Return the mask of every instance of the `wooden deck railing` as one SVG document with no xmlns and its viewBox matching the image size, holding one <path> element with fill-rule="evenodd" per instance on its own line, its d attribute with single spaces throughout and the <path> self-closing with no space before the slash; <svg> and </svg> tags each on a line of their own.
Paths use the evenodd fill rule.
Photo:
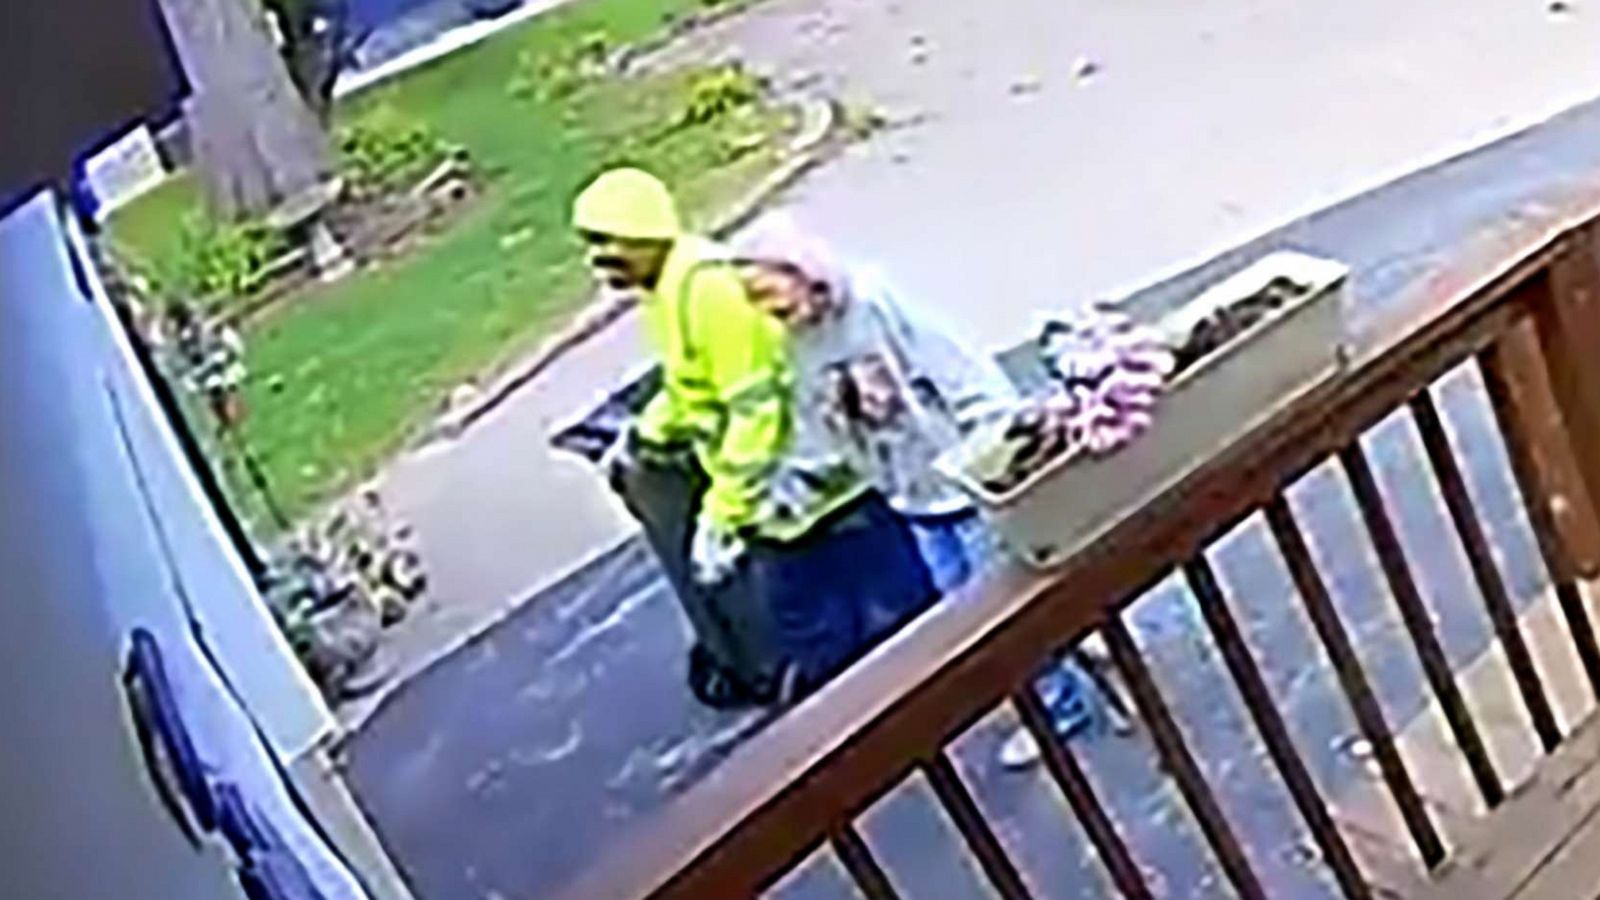
<svg viewBox="0 0 1600 900">
<path fill-rule="evenodd" d="M 1345 374 L 1296 403 L 1113 529 L 1057 572 L 1045 576 L 1007 569 L 988 580 L 974 597 L 931 614 L 737 752 L 717 773 L 684 796 L 630 846 L 607 853 L 605 866 L 574 895 L 589 898 L 652 896 L 700 900 L 757 896 L 800 860 L 826 844 L 866 898 L 895 898 L 896 889 L 854 823 L 875 801 L 920 772 L 996 892 L 1006 898 L 1030 897 L 1030 889 L 950 759 L 948 744 L 998 705 L 1009 703 L 1041 744 L 1044 763 L 1117 888 L 1129 898 L 1150 897 L 1154 890 L 1069 746 L 1055 739 L 1029 678 L 1053 653 L 1099 631 L 1155 749 L 1235 893 L 1249 899 L 1268 895 L 1122 617 L 1127 604 L 1176 569 L 1185 577 L 1220 656 L 1287 790 L 1341 892 L 1356 899 L 1374 894 L 1294 742 L 1206 555 L 1212 540 L 1249 517 L 1262 516 L 1423 867 L 1436 868 L 1449 854 L 1439 826 L 1422 799 L 1285 493 L 1312 468 L 1336 459 L 1429 686 L 1485 805 L 1499 805 L 1507 790 L 1460 692 L 1363 446 L 1362 434 L 1399 409 L 1412 417 L 1453 528 L 1434 539 L 1459 541 L 1518 689 L 1530 728 L 1546 752 L 1563 740 L 1435 401 L 1432 384 L 1460 365 L 1479 368 L 1516 484 L 1588 681 L 1600 697 L 1600 654 L 1576 582 L 1596 569 L 1594 509 L 1600 508 L 1600 290 L 1596 230 L 1590 222 L 1549 239 L 1454 296 L 1438 298 L 1413 325 L 1359 346 Z"/>
</svg>

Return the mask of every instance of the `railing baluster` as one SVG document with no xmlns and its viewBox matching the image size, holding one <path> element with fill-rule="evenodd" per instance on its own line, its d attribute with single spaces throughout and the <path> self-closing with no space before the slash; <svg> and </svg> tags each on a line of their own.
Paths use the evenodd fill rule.
<svg viewBox="0 0 1600 900">
<path fill-rule="evenodd" d="M 1231 612 L 1210 565 L 1201 554 L 1185 564 L 1185 574 L 1216 644 L 1272 759 L 1343 892 L 1348 898 L 1371 898 L 1373 894 L 1360 871 L 1350 850 L 1329 813 L 1325 803 L 1293 741 Z"/>
<path fill-rule="evenodd" d="M 1510 466 L 1539 549 L 1552 581 L 1576 651 L 1595 697 L 1600 700 L 1600 649 L 1581 594 L 1576 584 L 1576 567 L 1570 557 L 1550 504 L 1550 493 L 1539 473 L 1535 449 L 1528 435 L 1522 400 L 1513 380 L 1514 368 L 1503 345 L 1498 342 L 1479 355 L 1478 360 L 1486 391 L 1503 437 Z"/>
<path fill-rule="evenodd" d="M 1057 739 L 1051 726 L 1051 717 L 1029 684 L 1013 694 L 1013 702 L 1023 723 L 1040 747 L 1046 768 L 1065 796 L 1079 822 L 1085 830 L 1118 889 L 1128 900 L 1148 900 L 1153 896 L 1144 877 L 1100 802 L 1070 748 Z"/>
<path fill-rule="evenodd" d="M 1562 736 L 1532 657 L 1519 629 L 1516 611 L 1501 576 L 1442 421 L 1429 392 L 1425 389 L 1410 401 L 1411 411 L 1427 455 L 1438 479 L 1448 512 L 1465 549 L 1471 570 L 1485 602 L 1490 618 L 1541 744 L 1548 754 L 1561 743 Z"/>
<path fill-rule="evenodd" d="M 1405 765 L 1394 744 L 1392 733 L 1368 681 L 1345 628 L 1286 499 L 1279 494 L 1265 507 L 1267 521 L 1315 630 L 1330 660 L 1365 741 L 1373 748 L 1374 758 L 1424 863 L 1431 869 L 1444 862 L 1446 850 Z"/>
<path fill-rule="evenodd" d="M 923 770 L 935 794 L 952 819 L 963 838 L 1003 900 L 1027 900 L 1031 896 L 1018 871 L 1007 855 L 947 754 L 941 749 L 923 765 Z"/>
<path fill-rule="evenodd" d="M 1377 484 L 1358 439 L 1339 454 L 1383 571 L 1428 680 L 1486 804 L 1493 809 L 1504 799 L 1504 790 L 1474 722 L 1457 685 L 1424 603 L 1413 579 L 1401 543 L 1387 512 Z"/>
<path fill-rule="evenodd" d="M 1237 893 L 1245 900 L 1263 900 L 1266 896 L 1222 810 L 1188 747 L 1132 637 L 1119 617 L 1113 616 L 1104 626 L 1103 632 L 1110 655 L 1126 680 L 1135 705 L 1149 729 L 1157 751 Z"/>
<path fill-rule="evenodd" d="M 830 837 L 830 842 L 838 858 L 867 900 L 898 900 L 898 896 L 887 876 L 854 826 L 847 821 L 836 826 Z"/>
</svg>

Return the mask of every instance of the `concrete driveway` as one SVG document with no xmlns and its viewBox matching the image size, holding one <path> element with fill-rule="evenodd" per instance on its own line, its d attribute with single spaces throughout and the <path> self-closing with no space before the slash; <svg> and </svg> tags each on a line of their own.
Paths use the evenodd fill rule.
<svg viewBox="0 0 1600 900">
<path fill-rule="evenodd" d="M 892 132 L 808 181 L 792 200 L 796 210 L 852 252 L 883 263 L 916 301 L 934 307 L 978 342 L 997 348 L 1016 342 L 1043 311 L 1147 285 L 1299 217 L 1553 115 L 1600 93 L 1600 8 L 1552 17 L 1542 1 L 1465 0 L 1448 5 L 1407 0 L 1353 0 L 1325 5 L 1254 0 L 1160 0 L 1126 4 L 1104 0 L 1005 0 L 983 4 L 922 0 L 780 0 L 703 37 L 701 48 L 740 56 L 787 79 L 814 77 L 844 97 L 869 100 L 913 126 Z"/>
</svg>

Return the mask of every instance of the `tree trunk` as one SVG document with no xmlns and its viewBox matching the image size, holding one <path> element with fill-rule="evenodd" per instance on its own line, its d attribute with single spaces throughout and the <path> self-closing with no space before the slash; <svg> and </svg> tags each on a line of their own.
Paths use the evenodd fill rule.
<svg viewBox="0 0 1600 900">
<path fill-rule="evenodd" d="M 331 114 L 334 87 L 339 73 L 348 60 L 348 8 L 344 0 L 263 0 L 264 6 L 276 16 L 283 39 L 281 53 L 292 81 L 302 97 L 319 121 L 325 125 Z"/>
<path fill-rule="evenodd" d="M 266 215 L 290 200 L 311 195 L 333 172 L 326 133 L 298 93 L 272 40 L 257 0 L 161 0 L 180 59 L 193 88 L 184 110 L 198 172 L 213 212 L 227 221 Z"/>
</svg>

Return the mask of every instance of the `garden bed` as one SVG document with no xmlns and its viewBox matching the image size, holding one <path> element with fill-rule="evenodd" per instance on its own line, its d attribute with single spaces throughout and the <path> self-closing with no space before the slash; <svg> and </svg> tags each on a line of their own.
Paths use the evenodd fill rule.
<svg viewBox="0 0 1600 900">
<path fill-rule="evenodd" d="M 431 416 L 454 386 L 493 374 L 562 323 L 589 298 L 587 273 L 567 221 L 569 202 L 583 182 L 608 165 L 630 163 L 653 169 L 675 187 L 691 224 L 704 224 L 782 162 L 784 139 L 796 125 L 794 112 L 768 96 L 759 80 L 743 70 L 698 67 L 626 75 L 616 69 L 627 48 L 651 43 L 703 3 L 699 0 L 590 0 L 561 9 L 364 92 L 339 106 L 334 119 L 340 133 L 379 117 L 417 126 L 470 156 L 473 175 L 467 197 L 416 222 L 399 213 L 368 218 L 382 233 L 362 243 L 377 247 L 375 262 L 330 285 L 296 276 L 286 285 L 254 283 L 229 295 L 223 305 L 244 311 L 249 418 L 243 427 L 290 516 L 306 512 L 370 474 Z M 199 206 L 193 184 L 182 178 L 124 210 L 111 222 L 111 235 L 124 255 L 145 264 L 181 248 L 174 235 Z M 241 257 L 261 251 L 247 240 Z"/>
<path fill-rule="evenodd" d="M 445 232 L 481 196 L 482 188 L 472 179 L 470 163 L 463 154 L 442 160 L 432 172 L 411 186 L 378 195 L 343 197 L 325 213 L 327 224 L 357 268 L 389 264 L 416 250 L 428 237 Z M 264 265 L 259 288 L 247 295 L 212 305 L 213 313 L 237 327 L 247 328 L 263 317 L 282 312 L 282 307 L 307 293 L 322 277 L 313 268 L 308 247 L 294 247 Z"/>
</svg>

